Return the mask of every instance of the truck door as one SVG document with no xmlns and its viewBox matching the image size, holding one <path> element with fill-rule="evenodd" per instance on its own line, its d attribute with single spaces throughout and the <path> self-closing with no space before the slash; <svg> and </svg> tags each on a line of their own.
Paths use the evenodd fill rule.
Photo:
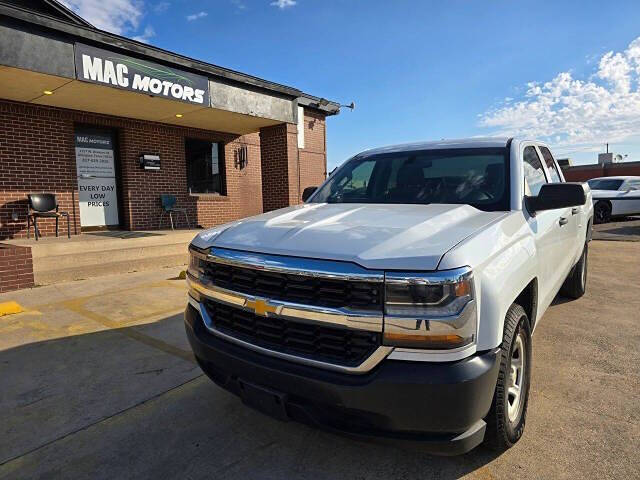
<svg viewBox="0 0 640 480">
<path fill-rule="evenodd" d="M 628 179 L 620 186 L 619 191 L 624 192 L 620 195 L 623 201 L 613 201 L 614 206 L 613 213 L 616 215 L 631 215 L 640 213 L 640 179 Z"/>
<path fill-rule="evenodd" d="M 563 214 L 565 209 L 560 210 L 550 210 L 537 212 L 536 216 L 528 216 L 527 221 L 534 237 L 539 261 L 538 280 L 541 309 L 542 310 L 550 304 L 556 293 L 556 285 L 560 276 L 561 265 L 567 261 L 563 257 L 567 253 L 562 251 L 563 237 L 566 233 L 565 225 L 560 226 L 561 210 Z M 548 182 L 547 174 L 537 150 L 532 144 L 524 147 L 523 154 L 524 189 L 525 196 L 537 196 L 542 186 Z M 529 214 L 525 211 L 525 215 Z"/>
<path fill-rule="evenodd" d="M 561 217 L 564 224 L 561 230 L 563 242 L 566 242 L 564 249 L 565 253 L 565 271 L 573 266 L 578 260 L 585 242 L 586 236 L 586 224 L 587 218 L 583 206 L 578 206 L 565 209 L 561 209 Z M 543 145 L 539 145 L 538 148 L 544 160 L 550 183 L 560 183 L 565 181 L 549 149 Z M 564 277 L 560 279 L 564 281 Z"/>
<path fill-rule="evenodd" d="M 571 268 L 581 254 L 584 240 L 578 240 L 578 232 L 584 230 L 582 223 L 584 216 L 582 207 L 570 207 L 550 211 L 554 216 L 554 243 L 553 252 L 554 262 L 551 275 L 554 294 L 560 288 Z M 563 179 L 548 148 L 544 146 L 537 146 L 543 157 L 549 183 L 561 183 Z"/>
</svg>

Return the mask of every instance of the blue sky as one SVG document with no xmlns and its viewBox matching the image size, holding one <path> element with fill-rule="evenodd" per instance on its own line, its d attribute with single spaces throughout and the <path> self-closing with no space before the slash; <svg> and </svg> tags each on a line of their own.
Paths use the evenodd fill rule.
<svg viewBox="0 0 640 480">
<path fill-rule="evenodd" d="M 62 1 L 101 28 L 195 58 L 296 87 L 309 93 L 345 103 L 356 101 L 355 112 L 344 108 L 340 115 L 328 119 L 328 162 L 333 167 L 353 154 L 370 147 L 409 141 L 495 134 L 522 134 L 545 139 L 554 146 L 557 157 L 570 156 L 579 163 L 594 162 L 608 140 L 614 152 L 630 155 L 629 159 L 640 160 L 640 6 L 637 1 L 532 1 L 450 0 L 446 1 L 318 0 L 66 0 Z"/>
</svg>

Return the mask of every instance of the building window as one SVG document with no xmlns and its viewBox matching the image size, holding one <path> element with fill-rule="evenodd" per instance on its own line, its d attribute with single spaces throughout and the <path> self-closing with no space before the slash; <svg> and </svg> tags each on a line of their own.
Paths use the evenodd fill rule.
<svg viewBox="0 0 640 480">
<path fill-rule="evenodd" d="M 196 194 L 213 194 L 226 195 L 224 156 L 224 147 L 221 143 L 204 141 L 195 139 L 185 139 L 185 153 L 187 169 L 187 178 L 189 193 Z"/>
</svg>

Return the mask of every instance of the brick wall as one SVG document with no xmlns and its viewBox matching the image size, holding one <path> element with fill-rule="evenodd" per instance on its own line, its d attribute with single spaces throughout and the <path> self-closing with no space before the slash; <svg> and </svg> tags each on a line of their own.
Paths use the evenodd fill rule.
<svg viewBox="0 0 640 480">
<path fill-rule="evenodd" d="M 0 293 L 16 290 L 24 288 L 29 288 L 34 286 L 33 268 L 31 250 L 29 247 L 16 246 L 4 244 L 0 244 Z"/>
<path fill-rule="evenodd" d="M 116 154 L 120 172 L 120 221 L 123 228 L 134 230 L 157 229 L 160 215 L 159 196 L 164 193 L 177 195 L 179 206 L 186 207 L 191 225 L 211 226 L 301 202 L 301 191 L 308 185 L 319 185 L 325 178 L 326 167 L 324 115 L 305 110 L 305 147 L 298 156 L 296 124 L 284 124 L 263 128 L 260 132 L 243 136 L 131 119 L 0 100 L 0 239 L 25 237 L 26 233 L 27 193 L 56 193 L 60 204 L 60 210 L 70 212 L 71 234 L 81 233 L 75 160 L 74 132 L 77 126 L 111 128 L 116 134 Z M 190 195 L 187 188 L 185 153 L 185 138 L 194 138 L 225 143 L 226 195 Z M 139 166 L 139 156 L 144 153 L 160 154 L 161 171 L 142 170 Z M 43 236 L 54 235 L 54 220 L 40 219 L 39 226 Z M 242 169 L 236 164 L 237 152 L 242 146 L 247 148 L 249 163 Z M 67 229 L 61 220 L 61 232 Z M 161 228 L 170 228 L 167 221 Z M 11 219 L 14 212 L 18 220 Z"/>
<path fill-rule="evenodd" d="M 263 208 L 265 212 L 299 203 L 297 160 L 297 130 L 295 125 L 289 124 L 281 124 L 269 127 L 265 127 L 260 130 L 261 163 L 262 175 L 262 188 Z"/>
<path fill-rule="evenodd" d="M 79 232 L 80 226 L 77 199 L 77 187 L 73 138 L 73 120 L 67 111 L 33 107 L 23 104 L 0 101 L 0 239 L 26 236 L 27 193 L 43 192 L 56 194 L 60 205 L 60 210 L 70 212 L 73 233 Z M 46 219 L 39 222 L 39 228 L 43 235 L 53 235 L 55 228 L 55 221 Z M 12 212 L 18 215 L 18 221 L 12 220 Z M 62 229 L 66 230 L 66 225 L 61 221 Z"/>
<path fill-rule="evenodd" d="M 300 191 L 302 192 L 307 186 L 319 186 L 325 179 L 327 174 L 326 167 L 326 123 L 324 115 L 313 111 L 305 110 L 304 127 L 305 131 L 304 136 L 305 141 L 304 148 L 300 150 L 300 170 L 301 180 Z"/>
<path fill-rule="evenodd" d="M 581 182 L 586 181 L 592 178 L 611 176 L 640 176 L 640 162 L 624 162 L 620 163 L 601 165 L 596 164 L 588 165 L 581 165 L 563 168 L 563 172 L 564 176 L 567 181 L 576 181 Z"/>
<path fill-rule="evenodd" d="M 73 234 L 80 232 L 80 227 L 75 160 L 74 132 L 76 124 L 112 128 L 117 132 L 121 179 L 121 223 L 125 229 L 156 229 L 161 211 L 158 201 L 160 193 L 175 194 L 178 198 L 178 205 L 187 207 L 190 223 L 207 227 L 262 212 L 260 141 L 257 133 L 243 136 L 81 112 L 5 101 L 0 101 L 0 121 L 3 126 L 0 130 L 0 239 L 25 237 L 26 233 L 27 193 L 54 192 L 58 197 L 60 209 L 70 213 Z M 185 137 L 224 142 L 227 196 L 206 195 L 190 196 L 187 189 L 184 141 Z M 144 171 L 139 166 L 139 155 L 143 153 L 158 153 L 161 157 L 162 167 L 160 171 Z M 248 164 L 242 170 L 234 164 L 236 153 L 241 146 L 247 146 Z M 38 224 L 43 235 L 54 235 L 55 221 L 42 220 Z M 18 215 L 17 221 L 11 220 L 14 212 Z M 67 229 L 63 221 L 60 228 Z"/>
</svg>

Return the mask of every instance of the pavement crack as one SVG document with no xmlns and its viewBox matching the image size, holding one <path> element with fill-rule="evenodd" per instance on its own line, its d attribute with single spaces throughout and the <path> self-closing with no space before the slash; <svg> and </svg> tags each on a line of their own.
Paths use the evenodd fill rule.
<svg viewBox="0 0 640 480">
<path fill-rule="evenodd" d="M 133 373 L 136 375 L 153 374 L 157 374 L 155 375 L 161 374 L 164 370 L 164 368 L 161 368 L 157 369 L 143 371 Z"/>
</svg>

